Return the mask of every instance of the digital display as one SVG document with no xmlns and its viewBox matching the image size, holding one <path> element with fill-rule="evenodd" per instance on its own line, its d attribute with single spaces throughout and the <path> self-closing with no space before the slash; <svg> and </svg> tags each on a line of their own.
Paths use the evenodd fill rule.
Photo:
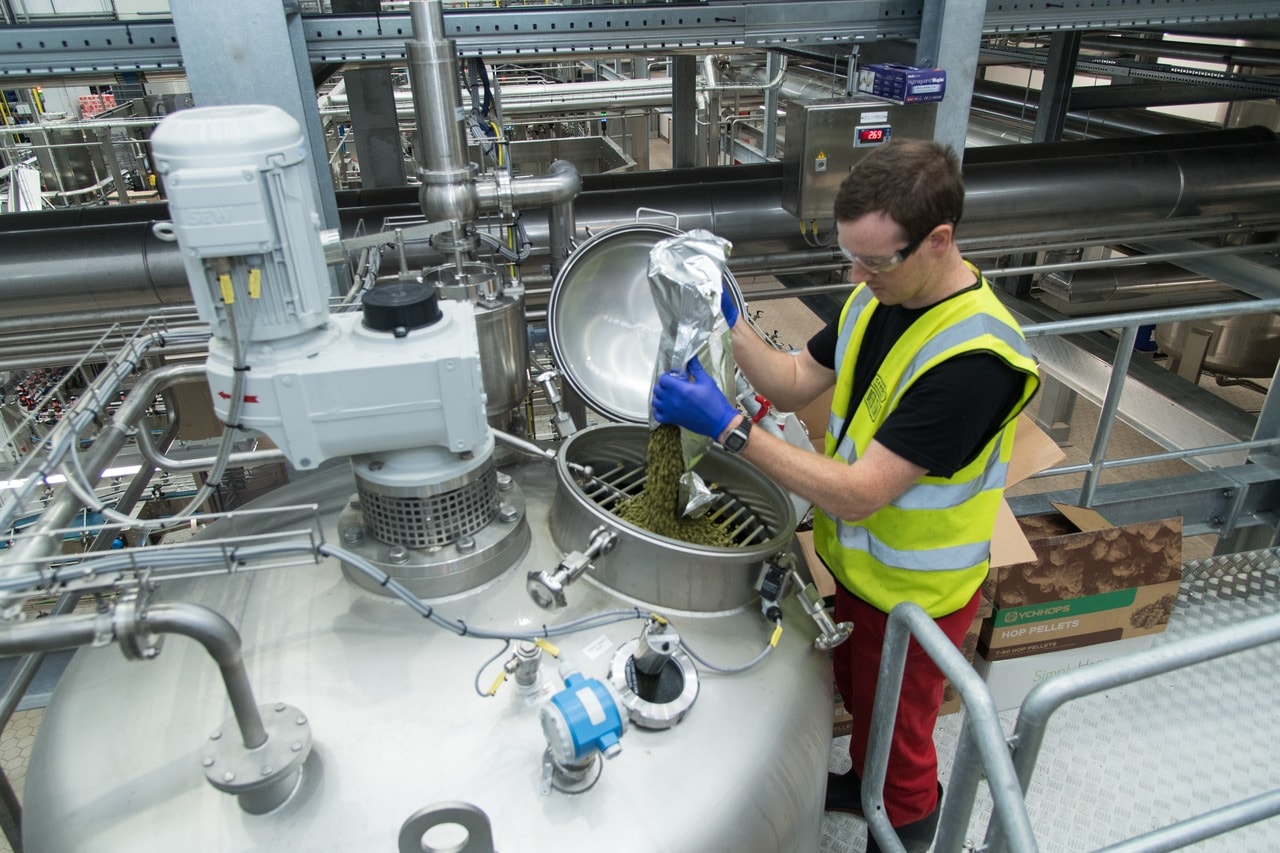
<svg viewBox="0 0 1280 853">
<path fill-rule="evenodd" d="M 880 145 L 888 141 L 891 136 L 891 127 L 887 125 L 857 127 L 855 131 L 855 147 Z"/>
</svg>

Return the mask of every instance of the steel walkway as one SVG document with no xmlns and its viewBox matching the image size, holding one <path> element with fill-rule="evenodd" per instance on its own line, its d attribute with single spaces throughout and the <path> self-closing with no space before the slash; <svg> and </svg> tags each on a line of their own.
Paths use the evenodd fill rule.
<svg viewBox="0 0 1280 853">
<path fill-rule="evenodd" d="M 1280 646 L 1274 643 L 1070 702 L 1053 715 L 1027 797 L 1027 807 L 1040 849 L 1049 853 L 1095 850 L 1220 806 L 1280 788 Z M 1280 611 L 1280 550 L 1273 549 L 1187 561 L 1178 600 L 1167 631 L 1156 638 L 1155 645 L 1197 636 Z M 1228 853 L 1272 853 L 1280 848 L 1280 818 L 1271 818 L 1186 849 Z M 821 852 L 863 851 L 863 823 L 857 818 L 829 814 L 824 817 Z M 961 713 L 941 718 L 934 734 L 944 778 L 949 774 L 960 736 Z M 993 806 L 984 786 L 980 786 L 966 843 L 975 846 L 983 843 Z M 831 769 L 840 772 L 848 766 L 847 737 L 833 741 Z M 1006 735 L 1012 733 L 1018 710 L 999 714 Z"/>
</svg>

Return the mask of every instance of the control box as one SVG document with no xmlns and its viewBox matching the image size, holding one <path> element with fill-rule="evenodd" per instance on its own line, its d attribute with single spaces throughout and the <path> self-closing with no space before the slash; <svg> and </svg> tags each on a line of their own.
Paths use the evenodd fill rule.
<svg viewBox="0 0 1280 853">
<path fill-rule="evenodd" d="M 782 207 L 804 222 L 831 223 L 834 198 L 842 181 L 861 158 L 895 136 L 932 139 L 934 135 L 937 107 L 935 103 L 900 105 L 879 98 L 862 96 L 838 101 L 809 102 L 791 101 L 786 104 L 786 126 Z"/>
</svg>

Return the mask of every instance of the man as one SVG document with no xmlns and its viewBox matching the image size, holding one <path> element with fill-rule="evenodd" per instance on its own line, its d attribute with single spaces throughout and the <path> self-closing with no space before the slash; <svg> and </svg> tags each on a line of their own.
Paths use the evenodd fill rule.
<svg viewBox="0 0 1280 853">
<path fill-rule="evenodd" d="M 838 581 L 834 618 L 854 622 L 853 634 L 832 655 L 837 685 L 853 719 L 850 774 L 828 776 L 827 809 L 861 814 L 860 786 L 887 614 L 901 601 L 921 605 L 958 648 L 976 613 L 989 562 L 989 545 L 1013 440 L 1014 420 L 1038 388 L 1037 366 L 1016 323 L 977 270 L 962 258 L 953 238 L 965 195 L 955 155 L 930 140 L 895 140 L 865 157 L 842 183 L 834 203 L 839 246 L 851 265 L 855 288 L 838 319 L 813 337 L 803 351 L 789 355 L 770 346 L 739 320 L 732 299 L 721 299 L 739 365 L 750 382 L 780 410 L 795 411 L 835 386 L 823 454 L 810 453 L 758 429 L 729 403 L 694 358 L 687 374 L 665 374 L 652 395 L 655 418 L 712 437 L 815 506 L 814 530 L 816 551 Z M 927 851 L 935 833 L 941 792 L 932 737 L 942 696 L 943 676 L 913 640 L 909 649 L 884 790 L 886 814 L 907 850 Z M 869 836 L 867 850 L 880 849 Z"/>
</svg>

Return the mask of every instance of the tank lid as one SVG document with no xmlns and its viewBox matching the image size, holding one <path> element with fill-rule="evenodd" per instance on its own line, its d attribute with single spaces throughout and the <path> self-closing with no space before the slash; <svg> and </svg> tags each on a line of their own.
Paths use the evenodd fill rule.
<svg viewBox="0 0 1280 853">
<path fill-rule="evenodd" d="M 649 252 L 658 242 L 683 232 L 662 224 L 634 223 L 599 232 L 577 248 L 555 279 L 547 311 L 548 334 L 556 362 L 568 382 L 591 408 L 617 422 L 648 424 L 654 365 L 663 331 L 648 279 Z M 726 271 L 725 281 L 741 307 L 741 293 L 731 274 Z"/>
</svg>

